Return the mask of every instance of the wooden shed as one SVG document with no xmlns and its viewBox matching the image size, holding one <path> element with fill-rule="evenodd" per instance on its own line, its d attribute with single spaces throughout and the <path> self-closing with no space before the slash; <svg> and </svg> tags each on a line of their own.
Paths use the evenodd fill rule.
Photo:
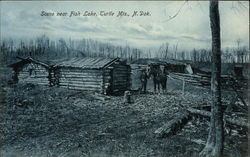
<svg viewBox="0 0 250 157">
<path fill-rule="evenodd" d="M 12 76 L 14 83 L 32 83 L 37 84 L 48 85 L 52 86 L 52 78 L 53 72 L 48 65 L 32 58 L 29 57 L 25 59 L 19 58 L 22 60 L 20 61 L 15 63 L 8 66 L 13 68 L 13 74 Z"/>
<path fill-rule="evenodd" d="M 167 66 L 168 70 L 168 71 L 172 72 L 185 73 L 192 71 L 191 66 L 188 64 L 177 60 L 171 59 L 163 59 L 155 58 L 152 58 L 148 59 L 139 59 L 135 61 L 132 62 L 132 64 L 148 65 L 154 66 L 158 66 L 162 65 L 163 66 Z M 143 67 L 142 65 L 141 67 Z"/>
<path fill-rule="evenodd" d="M 104 58 L 75 58 L 61 62 L 53 67 L 55 73 L 56 83 L 59 87 L 64 87 L 64 88 L 80 90 L 95 91 L 104 94 L 114 94 L 123 92 L 130 89 L 131 84 L 130 75 L 131 70 L 129 65 L 117 58 L 116 59 Z"/>
<path fill-rule="evenodd" d="M 162 65 L 168 66 L 167 67 L 168 71 L 172 72 L 183 73 L 192 73 L 192 69 L 190 65 L 186 63 L 176 60 L 172 59 L 160 59 L 158 60 L 162 62 L 161 66 Z"/>
</svg>

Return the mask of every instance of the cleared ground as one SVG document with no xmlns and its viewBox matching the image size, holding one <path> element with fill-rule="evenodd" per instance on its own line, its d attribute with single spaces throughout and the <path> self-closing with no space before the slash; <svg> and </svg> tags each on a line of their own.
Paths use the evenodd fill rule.
<svg viewBox="0 0 250 157">
<path fill-rule="evenodd" d="M 123 96 L 112 96 L 106 101 L 96 100 L 92 93 L 76 91 L 53 87 L 52 88 L 28 84 L 8 85 L 2 85 L 4 98 L 1 104 L 1 155 L 15 157 L 28 156 L 39 157 L 46 156 L 50 157 L 93 156 L 117 156 L 146 157 L 179 156 L 195 156 L 204 146 L 208 131 L 208 120 L 204 119 L 193 119 L 180 131 L 175 135 L 161 139 L 155 138 L 154 131 L 179 114 L 183 114 L 185 107 L 190 106 L 206 105 L 210 103 L 210 93 L 209 89 L 203 88 L 198 88 L 187 84 L 184 96 L 182 92 L 182 82 L 173 80 L 169 80 L 168 84 L 169 86 L 168 93 L 164 94 L 153 94 L 151 86 L 147 94 L 133 93 L 134 104 L 123 104 Z M 237 130 L 233 130 L 230 136 L 226 135 L 225 150 L 225 155 L 234 157 L 239 156 L 246 156 L 247 146 L 247 136 L 238 132 Z M 235 95 L 229 92 L 223 92 L 223 104 L 233 103 Z"/>
</svg>

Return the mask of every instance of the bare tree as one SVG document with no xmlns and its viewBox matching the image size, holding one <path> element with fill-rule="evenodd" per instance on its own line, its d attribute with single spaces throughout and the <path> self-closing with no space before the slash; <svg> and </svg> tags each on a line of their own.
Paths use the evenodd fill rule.
<svg viewBox="0 0 250 157">
<path fill-rule="evenodd" d="M 173 45 L 174 53 L 174 59 L 177 59 L 177 53 L 178 45 L 178 41 L 176 45 Z"/>
<path fill-rule="evenodd" d="M 200 154 L 200 155 L 204 156 L 215 157 L 221 157 L 223 152 L 224 131 L 223 122 L 223 115 L 221 101 L 221 81 L 220 77 L 221 73 L 221 49 L 220 28 L 219 7 L 219 2 L 215 0 L 210 0 L 210 7 L 209 11 L 210 15 L 210 22 L 212 37 L 212 70 L 211 83 L 212 99 L 212 103 L 211 110 L 212 114 L 210 120 L 210 126 L 208 138 L 206 144 L 206 145 Z"/>
<path fill-rule="evenodd" d="M 147 53 L 147 58 L 151 58 L 152 54 L 151 56 L 151 50 L 149 49 Z"/>
<path fill-rule="evenodd" d="M 164 57 L 166 59 L 168 57 L 168 53 L 169 43 L 165 43 Z"/>
<path fill-rule="evenodd" d="M 70 54 L 70 49 L 69 49 L 65 40 L 61 38 L 59 41 L 61 44 L 61 49 L 64 50 L 66 49 L 66 55 L 68 59 Z"/>
<path fill-rule="evenodd" d="M 167 42 L 165 43 L 163 43 L 159 48 L 158 53 L 158 57 L 166 59 L 167 58 L 168 58 L 169 47 L 169 43 Z"/>
<path fill-rule="evenodd" d="M 198 53 L 196 49 L 193 49 L 192 54 L 192 60 L 195 62 L 199 61 L 198 60 L 198 56 L 197 58 L 198 54 Z"/>
<path fill-rule="evenodd" d="M 180 55 L 181 55 L 181 60 L 185 60 L 186 59 L 185 56 L 185 52 L 183 50 Z"/>
<path fill-rule="evenodd" d="M 240 62 L 240 57 L 241 59 L 240 54 L 240 45 L 241 41 L 242 40 L 238 39 L 236 41 L 237 47 L 234 49 L 235 59 L 236 57 L 235 61 L 236 63 Z"/>
</svg>

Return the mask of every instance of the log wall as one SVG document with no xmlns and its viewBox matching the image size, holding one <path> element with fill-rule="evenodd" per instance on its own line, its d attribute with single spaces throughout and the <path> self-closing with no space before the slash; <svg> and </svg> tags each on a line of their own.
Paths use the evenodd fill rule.
<svg viewBox="0 0 250 157">
<path fill-rule="evenodd" d="M 55 70 L 53 74 L 55 79 L 56 84 L 60 87 L 64 87 L 64 88 L 80 90 L 89 91 L 94 91 L 105 94 L 113 94 L 117 92 L 122 92 L 127 90 L 130 89 L 131 82 L 130 77 L 130 66 L 117 63 L 118 64 L 113 64 L 103 69 L 83 69 L 79 68 L 61 67 Z"/>
<path fill-rule="evenodd" d="M 58 69 L 56 73 L 58 81 L 58 86 L 70 89 L 83 90 L 94 91 L 98 91 L 102 92 L 103 78 L 102 74 L 102 70 L 98 70 L 92 69 L 88 70 L 86 69 L 68 68 L 64 68 L 62 67 Z"/>
<path fill-rule="evenodd" d="M 102 86 L 104 95 L 105 94 L 111 94 L 113 92 L 112 89 L 112 83 L 113 77 L 112 75 L 113 71 L 113 67 L 109 67 L 109 68 L 103 70 L 103 84 Z"/>
<path fill-rule="evenodd" d="M 113 92 L 119 92 L 129 90 L 131 85 L 131 80 L 130 75 L 131 71 L 130 66 L 126 65 L 119 64 L 115 64 L 114 66 L 113 73 L 113 77 L 112 84 L 113 82 L 112 88 L 113 86 Z"/>
<path fill-rule="evenodd" d="M 30 63 L 23 66 L 18 73 L 18 82 L 23 83 L 31 83 L 36 84 L 49 85 L 48 75 L 49 75 L 48 69 L 43 66 L 34 63 Z"/>
</svg>

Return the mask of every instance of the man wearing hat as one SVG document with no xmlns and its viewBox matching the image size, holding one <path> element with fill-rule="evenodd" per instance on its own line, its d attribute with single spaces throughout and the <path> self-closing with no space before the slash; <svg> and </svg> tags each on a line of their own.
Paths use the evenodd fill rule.
<svg viewBox="0 0 250 157">
<path fill-rule="evenodd" d="M 143 91 L 143 93 L 146 93 L 147 82 L 148 76 L 147 72 L 145 68 L 144 67 L 141 71 L 141 74 L 140 79 L 142 87 L 141 86 L 141 91 Z"/>
</svg>

